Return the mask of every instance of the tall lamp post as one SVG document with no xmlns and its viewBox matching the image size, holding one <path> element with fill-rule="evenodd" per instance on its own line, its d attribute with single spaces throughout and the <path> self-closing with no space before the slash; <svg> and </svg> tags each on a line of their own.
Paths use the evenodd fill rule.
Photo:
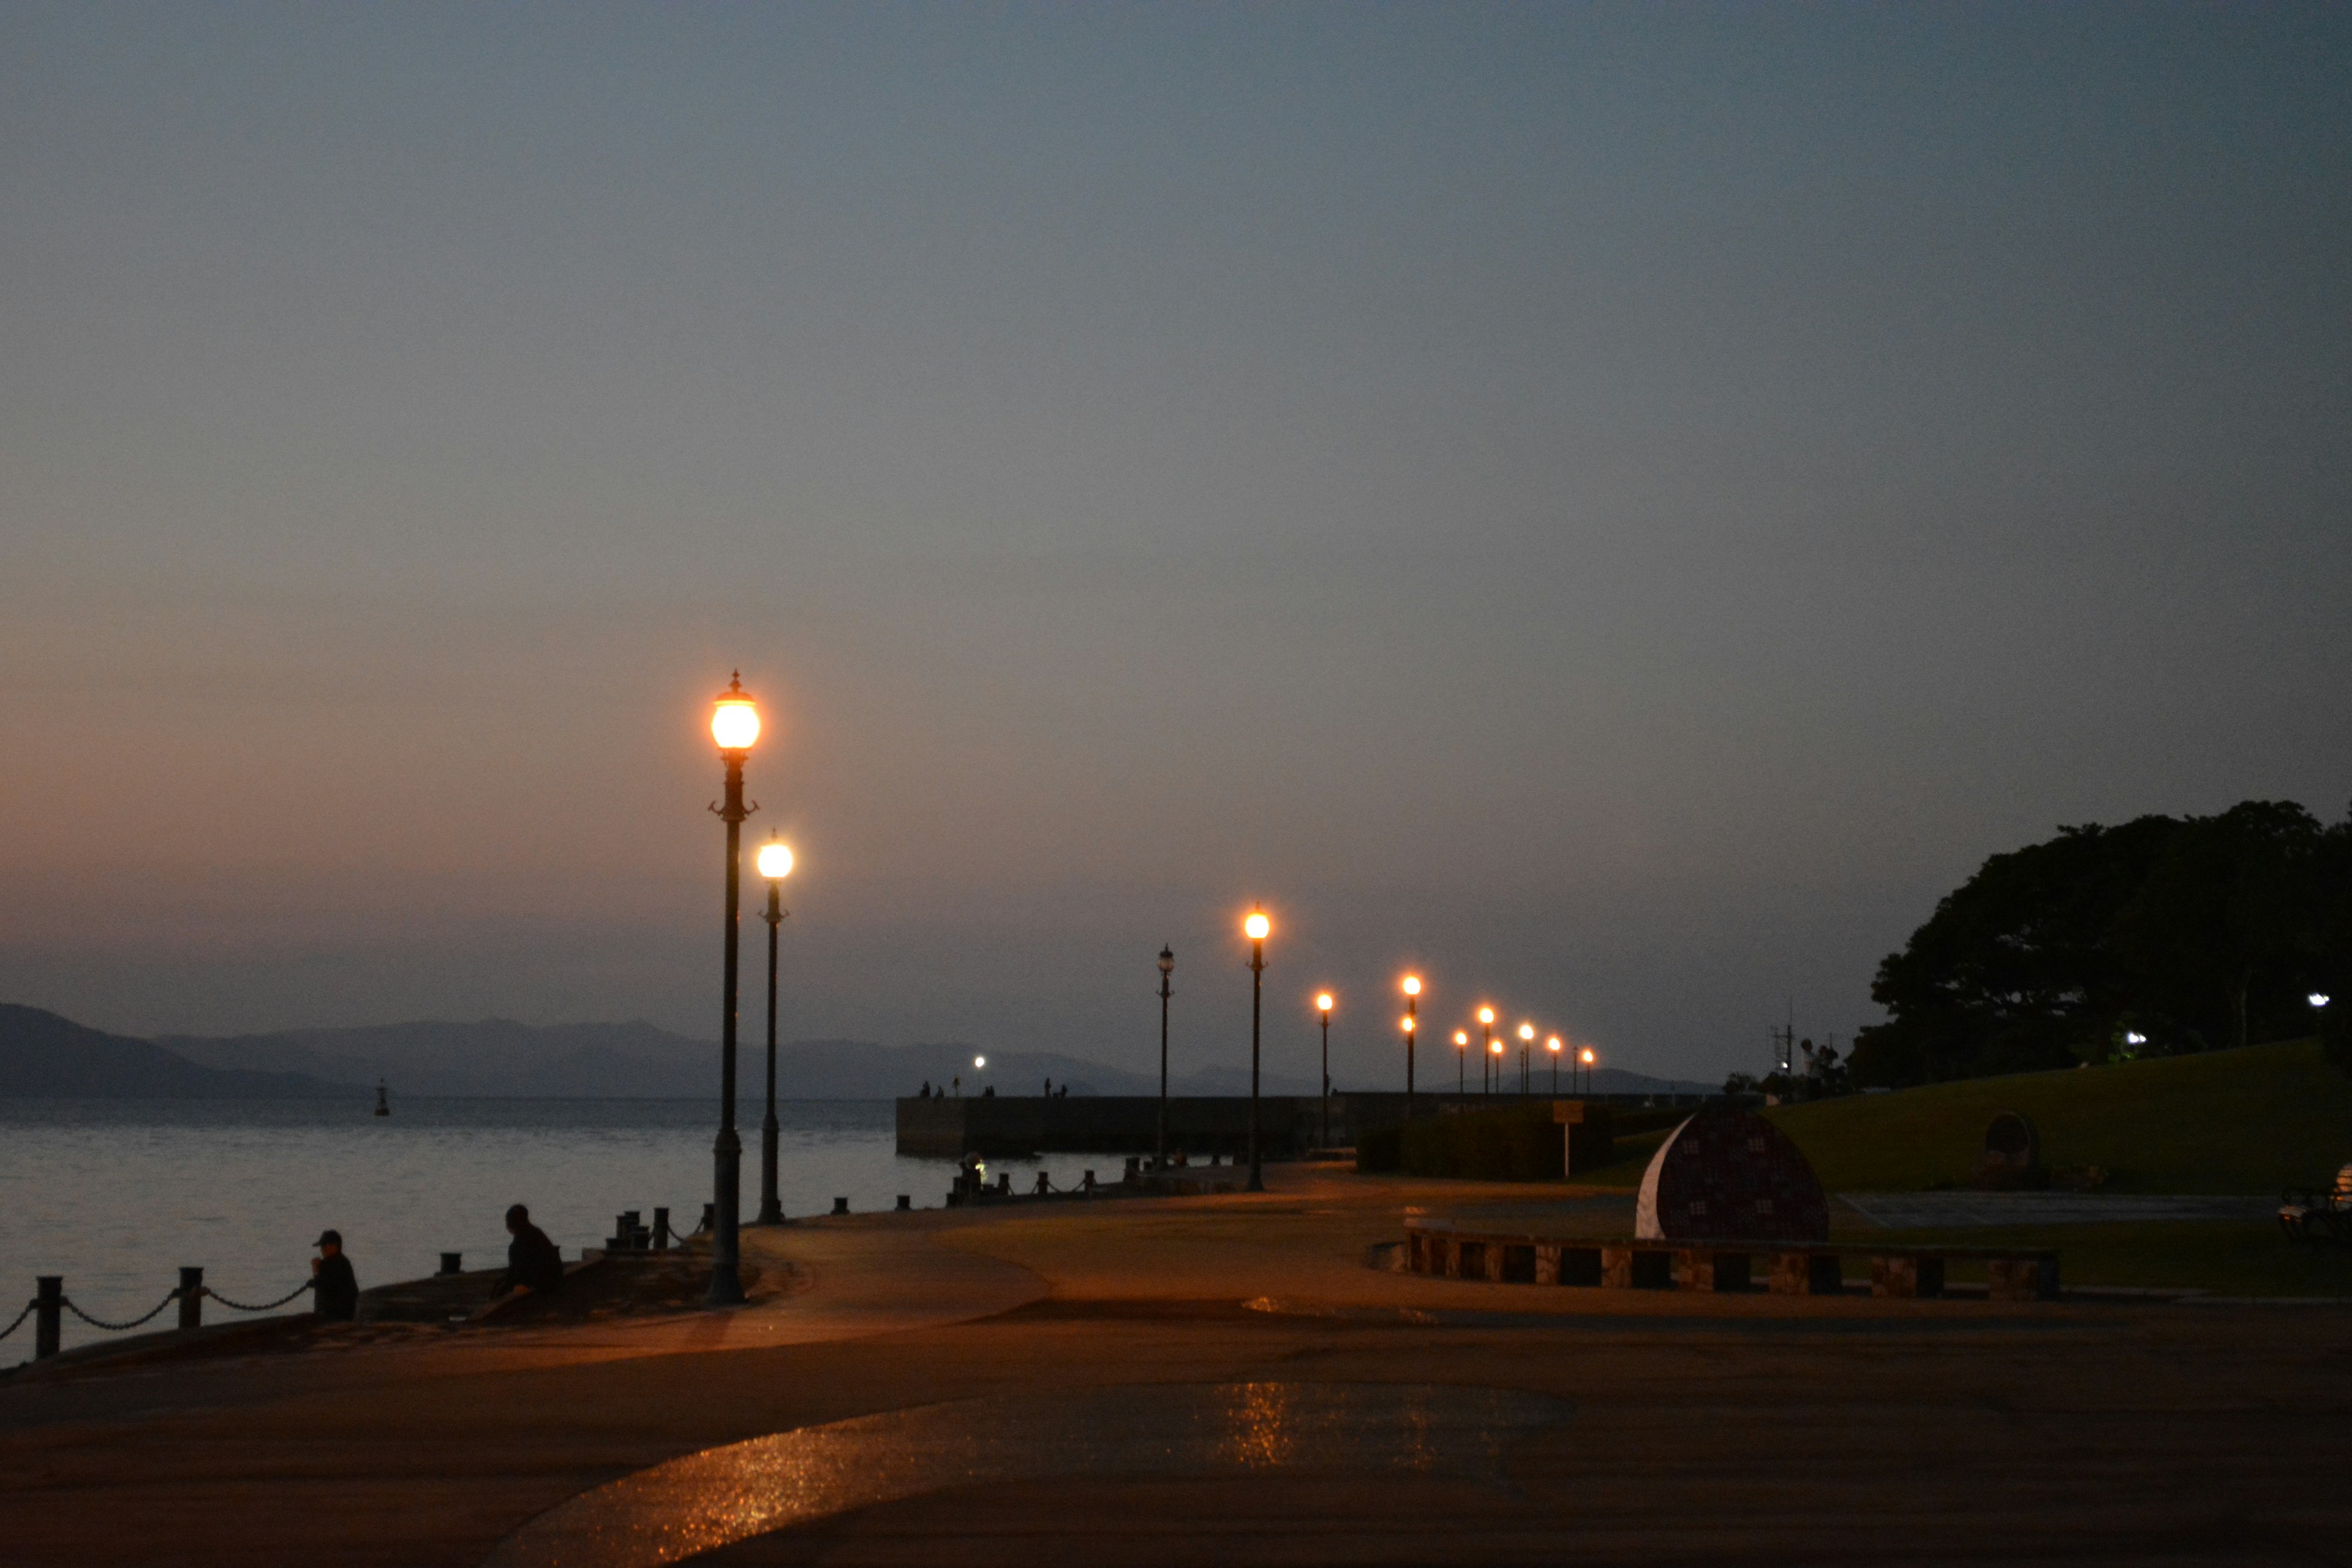
<svg viewBox="0 0 2352 1568">
<path fill-rule="evenodd" d="M 1244 930 L 1253 945 L 1250 964 L 1253 973 L 1252 1047 L 1251 1096 L 1248 1144 L 1251 1171 L 1245 1190 L 1255 1193 L 1264 1191 L 1260 1148 L 1259 1114 L 1260 1040 L 1262 975 L 1265 967 L 1264 944 L 1271 925 L 1262 911 L 1254 910 L 1244 922 Z"/>
<path fill-rule="evenodd" d="M 1157 961 L 1160 975 L 1160 995 L 1162 1005 L 1160 1055 L 1160 1079 L 1156 1168 L 1167 1169 L 1169 1004 L 1174 958 L 1171 948 L 1164 943 Z"/>
<path fill-rule="evenodd" d="M 1407 1118 L 1411 1119 L 1414 1112 L 1415 1083 L 1415 1049 L 1417 1035 L 1417 1001 L 1423 984 L 1417 975 L 1407 974 L 1402 981 L 1402 989 L 1406 998 L 1407 1011 L 1405 1019 Z"/>
<path fill-rule="evenodd" d="M 738 670 L 715 701 L 709 727 L 724 766 L 724 804 L 711 808 L 725 823 L 726 836 L 722 1035 L 721 1122 L 714 1144 L 714 1191 L 711 1280 L 706 1300 L 712 1306 L 740 1304 L 744 1299 L 740 1275 L 740 1142 L 735 1123 L 736 1096 L 740 825 L 751 813 L 743 799 L 743 766 L 761 730 L 760 719 L 752 697 L 741 689 Z"/>
<path fill-rule="evenodd" d="M 1465 1030 L 1456 1030 L 1453 1038 L 1457 1049 L 1457 1097 L 1466 1093 L 1466 1054 L 1468 1037 Z"/>
<path fill-rule="evenodd" d="M 1320 1131 L 1320 1145 L 1326 1149 L 1329 1148 L 1329 1101 L 1331 1095 L 1331 1085 L 1328 1066 L 1328 1030 L 1334 998 L 1328 992 L 1318 994 L 1316 1003 L 1320 1018 L 1322 1063 L 1321 1071 L 1322 1093 Z"/>
<path fill-rule="evenodd" d="M 1491 1032 L 1496 1012 L 1491 1006 L 1482 1005 L 1478 1011 L 1477 1016 L 1482 1027 L 1482 1093 L 1491 1093 L 1491 1079 L 1493 1044 Z"/>
<path fill-rule="evenodd" d="M 1547 1048 L 1551 1058 L 1552 1091 L 1556 1097 L 1559 1091 L 1559 1058 L 1564 1045 L 1559 1036 L 1551 1036 L 1547 1038 Z M 1574 1083 L 1573 1067 L 1571 1067 L 1571 1089 Z"/>
<path fill-rule="evenodd" d="M 777 1047 L 778 931 L 788 913 L 781 905 L 781 883 L 794 867 L 792 850 L 772 833 L 771 841 L 760 847 L 755 858 L 758 872 L 769 881 L 764 920 L 769 928 L 767 989 L 765 1108 L 761 1127 L 761 1200 L 755 1223 L 764 1225 L 781 1224 L 783 1219 L 778 1191 L 778 1152 L 780 1128 L 775 1103 Z"/>
<path fill-rule="evenodd" d="M 1530 1053 L 1537 1032 L 1531 1022 L 1523 1022 L 1517 1031 L 1520 1041 L 1521 1072 L 1522 1080 L 1520 1093 L 1525 1097 L 1530 1090 Z"/>
<path fill-rule="evenodd" d="M 1594 1051 L 1589 1047 L 1583 1047 L 1579 1053 L 1579 1062 L 1583 1070 L 1584 1092 L 1589 1095 L 1591 1091 L 1591 1068 L 1596 1059 Z"/>
</svg>

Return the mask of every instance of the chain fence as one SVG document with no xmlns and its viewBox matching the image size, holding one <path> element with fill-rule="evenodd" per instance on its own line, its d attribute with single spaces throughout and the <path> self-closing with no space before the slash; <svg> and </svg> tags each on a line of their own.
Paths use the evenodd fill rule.
<svg viewBox="0 0 2352 1568">
<path fill-rule="evenodd" d="M 260 1304 L 247 1304 L 234 1300 L 207 1287 L 204 1288 L 204 1294 L 210 1299 L 236 1310 L 249 1312 L 268 1311 L 285 1305 L 313 1289 L 315 1281 L 306 1280 L 286 1295 L 273 1301 Z"/>
<path fill-rule="evenodd" d="M 37 1300 L 28 1301 L 24 1309 L 6 1329 L 0 1331 L 0 1340 L 5 1340 L 31 1317 L 38 1303 Z"/>
<path fill-rule="evenodd" d="M 87 1324 L 106 1331 L 120 1332 L 137 1328 L 151 1321 L 181 1297 L 181 1291 L 176 1288 L 165 1295 L 151 1310 L 140 1317 L 121 1322 L 110 1321 L 95 1317 L 84 1310 L 69 1298 L 60 1298 L 60 1304 Z"/>
</svg>

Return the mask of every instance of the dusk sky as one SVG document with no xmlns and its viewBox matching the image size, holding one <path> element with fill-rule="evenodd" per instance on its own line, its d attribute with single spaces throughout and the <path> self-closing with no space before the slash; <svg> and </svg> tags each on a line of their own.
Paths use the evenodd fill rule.
<svg viewBox="0 0 2352 1568">
<path fill-rule="evenodd" d="M 1311 1072 L 1310 993 L 1336 988 L 1340 1082 L 1401 1086 L 1395 977 L 1426 974 L 1424 1051 L 1482 998 L 1595 1046 L 1611 1066 L 1697 1078 L 1760 1068 L 1785 1006 L 1811 1036 L 1874 1021 L 1872 971 L 1983 858 L 2074 824 L 2287 797 L 2338 820 L 2352 789 L 2352 7 L 2333 6 L 9 6 L 0 27 L 0 995 L 124 1032 L 218 1032 L 417 1018 L 636 1019 L 716 1037 L 722 851 L 708 701 L 737 666 L 770 717 L 749 790 L 801 853 L 785 934 L 785 1035 L 1063 1050 L 1139 1069 L 1157 1058 L 1156 951 L 1174 945 L 1178 1069 L 1247 1059 L 1242 913 L 1269 910 L 1269 1063 Z"/>
</svg>

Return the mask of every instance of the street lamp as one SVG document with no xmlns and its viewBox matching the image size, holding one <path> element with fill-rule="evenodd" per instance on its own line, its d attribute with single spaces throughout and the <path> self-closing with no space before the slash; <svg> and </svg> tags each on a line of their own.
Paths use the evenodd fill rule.
<svg viewBox="0 0 2352 1568">
<path fill-rule="evenodd" d="M 740 829 L 750 813 L 743 795 L 743 766 L 761 728 L 754 700 L 742 689 L 736 670 L 728 688 L 715 699 L 709 727 L 724 767 L 724 804 L 711 806 L 726 826 L 722 1037 L 721 1122 L 714 1145 L 714 1188 L 711 1280 L 706 1300 L 712 1306 L 738 1305 L 744 1300 L 740 1274 L 740 1142 L 735 1124 L 739 972 Z"/>
<path fill-rule="evenodd" d="M 1320 1017 L 1322 1061 L 1321 1076 L 1322 1087 L 1320 1145 L 1326 1149 L 1329 1147 L 1328 1116 L 1331 1089 L 1328 1068 L 1328 1028 L 1335 998 L 1327 992 L 1317 994 L 1316 1005 Z"/>
<path fill-rule="evenodd" d="M 1495 1017 L 1495 1011 L 1491 1006 L 1481 1005 L 1476 1016 L 1482 1026 L 1482 1092 L 1492 1093 L 1490 1077 L 1492 1066 L 1491 1058 L 1493 1050 L 1491 1029 Z"/>
<path fill-rule="evenodd" d="M 1417 975 L 1408 974 L 1402 983 L 1402 988 L 1406 997 L 1407 1012 L 1404 1027 L 1406 1047 L 1407 1119 L 1411 1120 L 1414 1110 L 1414 1063 L 1417 1031 L 1417 1001 L 1423 984 Z"/>
<path fill-rule="evenodd" d="M 1247 1192 L 1263 1192 L 1259 1127 L 1259 1099 L 1262 973 L 1265 967 L 1264 944 L 1271 925 L 1262 911 L 1255 910 L 1245 920 L 1244 929 L 1253 946 L 1249 967 L 1253 970 L 1252 1066 L 1249 1135 L 1250 1174 L 1246 1187 Z"/>
<path fill-rule="evenodd" d="M 1583 1089 L 1586 1094 L 1591 1094 L 1591 1068 L 1596 1058 L 1593 1050 L 1590 1046 L 1580 1048 L 1579 1061 L 1583 1070 Z"/>
<path fill-rule="evenodd" d="M 1558 1075 L 1562 1042 L 1558 1036 L 1548 1037 L 1547 1048 L 1551 1056 L 1552 1092 L 1557 1095 L 1559 1089 Z M 1571 1075 L 1571 1088 L 1574 1080 L 1572 1068 Z"/>
<path fill-rule="evenodd" d="M 758 872 L 769 881 L 764 921 L 769 925 L 768 953 L 765 1109 L 761 1128 L 761 1165 L 760 1206 L 755 1223 L 765 1225 L 783 1222 L 778 1190 L 778 1152 L 780 1127 L 775 1103 L 777 1048 L 778 930 L 788 913 L 781 905 L 781 883 L 794 867 L 793 852 L 772 833 L 771 841 L 760 847 L 755 858 Z"/>
<path fill-rule="evenodd" d="M 1521 1092 L 1523 1096 L 1529 1092 L 1530 1050 L 1537 1033 L 1531 1022 L 1523 1022 L 1517 1031 L 1521 1042 L 1520 1046 L 1522 1075 Z"/>
<path fill-rule="evenodd" d="M 1156 1168 L 1166 1169 L 1167 1163 L 1169 1000 L 1174 958 L 1171 948 L 1164 944 L 1157 961 L 1160 975 L 1160 995 L 1162 1005 L 1160 1055 L 1160 1079 Z"/>
<path fill-rule="evenodd" d="M 1465 1030 L 1456 1030 L 1454 1037 L 1454 1042 L 1457 1048 L 1457 1097 L 1466 1094 L 1466 1050 L 1469 1037 Z"/>
</svg>

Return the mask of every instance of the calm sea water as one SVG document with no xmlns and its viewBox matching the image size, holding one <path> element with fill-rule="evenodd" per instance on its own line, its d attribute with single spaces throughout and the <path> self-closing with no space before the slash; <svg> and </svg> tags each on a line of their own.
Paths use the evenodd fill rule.
<svg viewBox="0 0 2352 1568">
<path fill-rule="evenodd" d="M 504 1264 L 506 1205 L 520 1201 L 569 1257 L 604 1239 L 618 1211 L 667 1206 L 689 1228 L 710 1196 L 715 1111 L 709 1100 L 409 1100 L 380 1120 L 364 1101 L 0 1100 L 0 1327 L 32 1296 L 37 1274 L 62 1274 L 68 1296 L 94 1315 L 121 1321 L 148 1310 L 176 1282 L 179 1265 L 204 1266 L 207 1285 L 241 1301 L 273 1300 L 307 1277 L 312 1242 L 323 1227 L 341 1230 L 362 1287 L 431 1274 L 442 1250 L 462 1251 L 467 1268 Z M 920 1208 L 942 1204 L 953 1164 L 896 1155 L 893 1109 L 887 1101 L 801 1101 L 781 1104 L 780 1192 L 788 1215 L 825 1211 L 842 1195 L 859 1212 L 888 1207 L 904 1193 Z M 1041 1164 L 1060 1187 L 1118 1159 L 1068 1154 L 1035 1162 L 991 1162 L 1025 1188 Z M 758 1131 L 745 1128 L 744 1214 L 757 1209 Z M 0 1366 L 30 1356 L 30 1322 L 0 1344 Z M 103 1337 L 68 1315 L 68 1346 Z M 232 1315 L 208 1302 L 207 1321 Z"/>
</svg>

